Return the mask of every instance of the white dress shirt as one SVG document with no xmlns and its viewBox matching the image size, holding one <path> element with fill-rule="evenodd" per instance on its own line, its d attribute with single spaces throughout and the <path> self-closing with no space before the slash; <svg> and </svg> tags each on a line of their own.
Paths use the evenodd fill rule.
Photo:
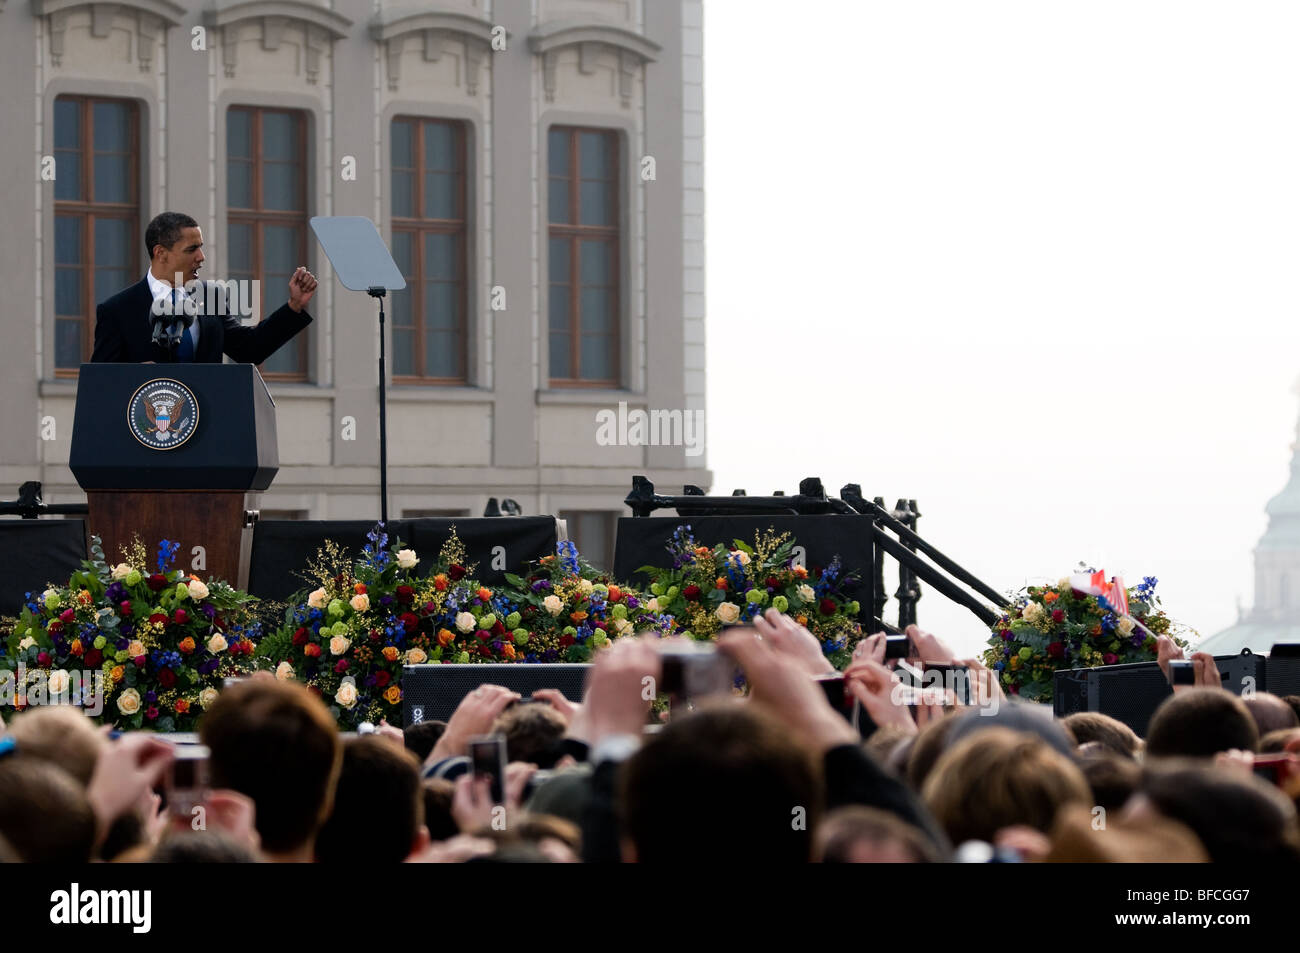
<svg viewBox="0 0 1300 953">
<path fill-rule="evenodd" d="M 160 299 L 172 297 L 173 285 L 156 278 L 149 269 L 146 273 L 147 281 L 155 302 Z M 197 316 L 187 331 L 191 338 L 195 353 L 197 355 L 200 332 L 200 323 Z M 189 295 L 182 285 L 179 289 L 182 303 Z"/>
</svg>

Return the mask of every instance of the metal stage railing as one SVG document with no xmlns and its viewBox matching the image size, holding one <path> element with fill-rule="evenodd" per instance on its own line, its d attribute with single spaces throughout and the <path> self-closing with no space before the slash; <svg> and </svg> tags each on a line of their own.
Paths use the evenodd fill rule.
<svg viewBox="0 0 1300 953">
<path fill-rule="evenodd" d="M 829 497 L 818 477 L 801 480 L 798 494 L 786 495 L 779 491 L 769 496 L 750 496 L 743 490 L 735 490 L 731 496 L 707 496 L 698 486 L 686 485 L 679 496 L 657 494 L 652 483 L 643 476 L 634 476 L 632 489 L 625 501 L 636 517 L 647 517 L 657 510 L 672 509 L 682 518 L 717 515 L 862 515 L 870 517 L 874 557 L 871 569 L 874 579 L 873 624 L 895 633 L 917 622 L 917 604 L 922 596 L 922 580 L 937 593 L 969 610 L 985 625 L 993 624 L 1008 599 L 917 533 L 920 514 L 916 499 L 900 499 L 892 510 L 886 509 L 882 497 L 865 500 L 857 483 L 842 487 L 839 498 Z M 888 598 L 885 585 L 885 556 L 898 562 L 899 587 L 894 594 L 898 606 L 897 621 L 891 624 L 883 618 Z"/>
<path fill-rule="evenodd" d="M 10 501 L 0 501 L 0 516 L 18 516 L 26 520 L 36 519 L 45 515 L 88 515 L 88 507 L 86 503 L 66 504 L 49 504 L 42 501 L 42 483 L 35 481 L 27 481 L 20 486 L 17 499 Z"/>
</svg>

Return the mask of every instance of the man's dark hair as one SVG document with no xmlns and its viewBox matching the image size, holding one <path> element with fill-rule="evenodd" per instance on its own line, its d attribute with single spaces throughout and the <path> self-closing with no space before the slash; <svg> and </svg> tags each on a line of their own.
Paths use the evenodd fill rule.
<svg viewBox="0 0 1300 953">
<path fill-rule="evenodd" d="M 452 808 L 455 786 L 453 782 L 441 779 L 424 780 L 421 787 L 424 812 L 424 823 L 432 841 L 439 842 L 455 837 L 460 833 L 459 827 L 452 813 Z"/>
<path fill-rule="evenodd" d="M 161 245 L 168 249 L 181 239 L 181 232 L 187 228 L 198 227 L 198 222 L 190 216 L 183 213 L 173 212 L 163 212 L 153 218 L 146 227 L 145 234 L 146 256 L 148 260 L 152 260 L 154 247 Z"/>
<path fill-rule="evenodd" d="M 1146 741 L 1147 757 L 1185 756 L 1190 757 L 1213 757 L 1216 753 L 1233 749 L 1257 751 L 1259 735 L 1253 718 L 1241 699 L 1221 689 L 1196 687 L 1187 689 L 1166 699 L 1156 710 L 1149 724 Z"/>
<path fill-rule="evenodd" d="M 344 744 L 342 766 L 335 792 L 333 811 L 316 837 L 316 859 L 322 863 L 387 864 L 404 862 L 414 847 L 419 828 L 424 824 L 424 808 L 418 762 L 410 752 L 398 748 L 387 739 L 364 736 L 350 739 Z"/>
<path fill-rule="evenodd" d="M 1286 752 L 1290 744 L 1300 741 L 1300 727 L 1270 731 L 1260 738 L 1259 754 L 1277 754 Z"/>
<path fill-rule="evenodd" d="M 894 814 L 880 809 L 861 805 L 847 805 L 835 809 L 828 814 L 818 833 L 820 858 L 823 863 L 858 863 L 857 849 L 879 850 L 891 846 L 899 851 L 912 863 L 938 863 L 943 859 L 928 835 Z"/>
<path fill-rule="evenodd" d="M 1283 701 L 1296 713 L 1298 721 L 1300 718 L 1300 695 L 1290 694 L 1292 695 L 1283 696 Z"/>
<path fill-rule="evenodd" d="M 96 818 L 82 785 L 63 769 L 41 758 L 16 754 L 0 759 L 0 834 L 24 861 L 84 864 L 91 860 L 96 836 Z"/>
<path fill-rule="evenodd" d="M 1265 692 L 1260 692 L 1249 698 L 1242 699 L 1256 724 L 1258 732 L 1261 737 L 1276 730 L 1300 727 L 1300 721 L 1287 702 L 1278 696 Z"/>
<path fill-rule="evenodd" d="M 168 837 L 160 843 L 149 858 L 150 863 L 192 864 L 207 863 L 255 863 L 257 859 L 253 852 L 246 846 L 217 831 L 182 832 Z"/>
<path fill-rule="evenodd" d="M 1086 743 L 1095 747 L 1095 751 L 1081 752 L 1078 762 L 1091 791 L 1095 805 L 1103 807 L 1108 811 L 1122 809 L 1137 788 L 1141 778 L 1141 767 L 1132 756 L 1118 755 L 1104 746 L 1102 741 Z"/>
<path fill-rule="evenodd" d="M 1162 815 L 1185 824 L 1198 836 L 1214 863 L 1295 862 L 1300 859 L 1300 836 L 1298 832 L 1295 806 L 1278 789 L 1256 777 L 1212 767 L 1204 763 L 1179 758 L 1151 764 L 1146 767 L 1140 789 Z"/>
<path fill-rule="evenodd" d="M 308 845 L 330 811 L 342 755 L 342 747 L 335 724 L 324 704 L 300 684 L 253 678 L 225 689 L 202 720 L 201 741 L 209 747 L 212 787 L 234 789 L 254 799 L 257 826 L 264 850 L 281 853 Z"/>
<path fill-rule="evenodd" d="M 1140 747 L 1140 740 L 1130 727 L 1110 716 L 1097 712 L 1076 712 L 1063 719 L 1063 725 L 1079 746 L 1092 742 L 1097 742 L 1107 749 L 1121 756 L 1134 757 Z"/>
<path fill-rule="evenodd" d="M 553 708 L 545 704 L 532 703 L 511 706 L 497 718 L 492 727 L 492 733 L 502 733 L 506 737 L 507 757 L 510 762 L 525 762 L 535 764 L 542 770 L 550 770 L 564 754 L 562 745 L 567 726 L 562 716 Z"/>
<path fill-rule="evenodd" d="M 759 864 L 809 861 L 823 802 L 823 780 L 818 766 L 777 721 L 749 706 L 726 705 L 702 710 L 671 722 L 624 765 L 618 801 L 623 830 L 632 840 L 638 862 L 664 862 L 685 867 L 726 857 L 729 862 Z"/>
<path fill-rule="evenodd" d="M 405 747 L 414 754 L 421 763 L 426 760 L 447 728 L 447 722 L 438 720 L 429 720 L 407 726 L 403 731 Z"/>
</svg>

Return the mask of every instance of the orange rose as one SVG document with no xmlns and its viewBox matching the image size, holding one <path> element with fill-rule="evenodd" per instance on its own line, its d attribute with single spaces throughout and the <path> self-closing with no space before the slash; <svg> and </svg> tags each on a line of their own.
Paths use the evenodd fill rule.
<svg viewBox="0 0 1300 953">
<path fill-rule="evenodd" d="M 187 713 L 189 709 L 189 702 L 184 699 L 178 699 L 174 706 L 176 713 L 181 714 Z"/>
<path fill-rule="evenodd" d="M 622 597 L 621 589 L 616 585 L 608 585 L 608 601 L 615 602 L 619 601 Z"/>
<path fill-rule="evenodd" d="M 710 548 L 703 546 L 698 546 L 695 551 L 696 555 L 702 556 L 710 554 Z"/>
<path fill-rule="evenodd" d="M 444 574 L 440 573 L 435 576 L 433 580 L 436 591 L 445 591 L 448 584 L 448 577 Z"/>
<path fill-rule="evenodd" d="M 110 673 L 110 677 L 114 683 L 120 683 L 124 677 L 124 667 L 120 665 L 113 668 Z"/>
<path fill-rule="evenodd" d="M 1044 594 L 1044 601 L 1049 604 L 1056 601 L 1059 597 L 1058 592 L 1050 591 Z"/>
<path fill-rule="evenodd" d="M 588 614 L 584 611 L 579 610 L 571 613 L 570 616 L 571 621 L 576 622 L 580 622 L 584 620 L 588 617 Z"/>
<path fill-rule="evenodd" d="M 492 595 L 491 590 L 485 587 L 481 587 L 477 592 L 478 597 L 485 602 L 490 601 Z"/>
<path fill-rule="evenodd" d="M 799 625 L 807 625 L 807 617 L 801 614 L 795 618 Z"/>
<path fill-rule="evenodd" d="M 455 637 L 448 629 L 444 628 L 439 630 L 437 637 L 439 645 L 444 647 L 452 643 Z"/>
<path fill-rule="evenodd" d="M 727 580 L 723 577 L 718 577 L 715 582 L 715 589 L 724 590 L 728 588 Z"/>
<path fill-rule="evenodd" d="M 80 639 L 74 639 L 69 647 L 70 654 L 76 656 L 80 656 L 84 654 L 84 649 Z"/>
<path fill-rule="evenodd" d="M 187 637 L 178 644 L 178 649 L 181 653 L 186 654 L 192 653 L 195 650 L 196 646 L 195 640 L 191 637 Z"/>
<path fill-rule="evenodd" d="M 394 705 L 400 702 L 401 698 L 401 691 L 399 687 L 395 685 L 391 685 L 384 693 L 384 699 L 390 704 Z"/>
<path fill-rule="evenodd" d="M 1089 634 L 1093 636 L 1101 636 L 1102 630 L 1100 624 L 1096 624 L 1089 630 Z"/>
<path fill-rule="evenodd" d="M 502 655 L 508 659 L 512 659 L 516 658 L 516 655 L 513 644 L 507 643 L 503 646 Z"/>
<path fill-rule="evenodd" d="M 793 568 L 794 575 L 798 578 L 807 578 L 807 570 L 803 567 L 797 566 Z"/>
<path fill-rule="evenodd" d="M 394 646 L 385 646 L 382 652 L 383 656 L 387 661 L 391 662 L 396 660 L 399 654 L 398 649 Z"/>
<path fill-rule="evenodd" d="M 91 594 L 88 590 L 84 589 L 79 592 L 78 597 L 79 600 L 82 605 L 90 605 L 92 602 L 92 598 Z"/>
<path fill-rule="evenodd" d="M 367 588 L 365 584 L 357 582 L 354 586 L 354 594 L 367 594 Z"/>
</svg>

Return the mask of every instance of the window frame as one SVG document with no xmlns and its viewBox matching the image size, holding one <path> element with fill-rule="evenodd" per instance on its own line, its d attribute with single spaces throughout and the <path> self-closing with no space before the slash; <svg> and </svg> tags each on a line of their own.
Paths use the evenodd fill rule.
<svg viewBox="0 0 1300 953">
<path fill-rule="evenodd" d="M 614 311 L 612 324 L 613 354 L 612 376 L 608 378 L 556 377 L 549 366 L 550 343 L 552 334 L 549 300 L 550 279 L 549 268 L 546 277 L 547 300 L 546 345 L 548 386 L 552 388 L 577 389 L 618 389 L 622 387 L 624 365 L 623 354 L 623 248 L 622 221 L 624 202 L 622 192 L 624 162 L 622 137 L 619 129 L 575 124 L 557 123 L 547 126 L 545 145 L 547 195 L 551 178 L 563 178 L 569 183 L 568 223 L 551 222 L 551 209 L 547 208 L 546 239 L 548 254 L 552 239 L 564 239 L 569 245 L 569 280 L 570 296 L 568 322 L 570 368 L 581 374 L 581 323 L 580 242 L 584 240 L 602 240 L 611 246 L 613 259 L 610 290 Z M 613 225 L 580 225 L 580 157 L 578 145 L 581 133 L 596 133 L 606 137 L 611 146 L 609 172 Z M 569 136 L 567 176 L 553 176 L 550 166 L 550 136 L 557 131 L 565 131 Z"/>
<path fill-rule="evenodd" d="M 125 220 L 129 223 L 129 257 L 127 271 L 136 276 L 141 269 L 141 233 L 140 198 L 142 194 L 141 175 L 141 105 L 138 100 L 123 96 L 102 96 L 71 92 L 53 96 L 53 114 L 50 140 L 52 153 L 66 150 L 57 149 L 57 106 L 60 101 L 77 103 L 79 111 L 80 159 L 82 198 L 75 200 L 53 198 L 52 203 L 53 228 L 56 235 L 59 217 L 79 217 L 83 255 L 78 268 L 82 275 L 82 361 L 75 367 L 59 366 L 57 350 L 59 322 L 75 320 L 71 317 L 57 313 L 56 297 L 51 299 L 51 314 L 54 330 L 54 342 L 51 348 L 51 362 L 55 379 L 77 379 L 81 363 L 88 363 L 93 353 L 96 312 L 94 227 L 97 219 Z M 127 156 L 128 160 L 127 180 L 130 192 L 126 203 L 96 202 L 94 195 L 94 106 L 97 102 L 128 106 Z M 56 248 L 52 253 L 51 272 L 57 284 L 60 269 L 71 267 L 58 265 Z"/>
</svg>

